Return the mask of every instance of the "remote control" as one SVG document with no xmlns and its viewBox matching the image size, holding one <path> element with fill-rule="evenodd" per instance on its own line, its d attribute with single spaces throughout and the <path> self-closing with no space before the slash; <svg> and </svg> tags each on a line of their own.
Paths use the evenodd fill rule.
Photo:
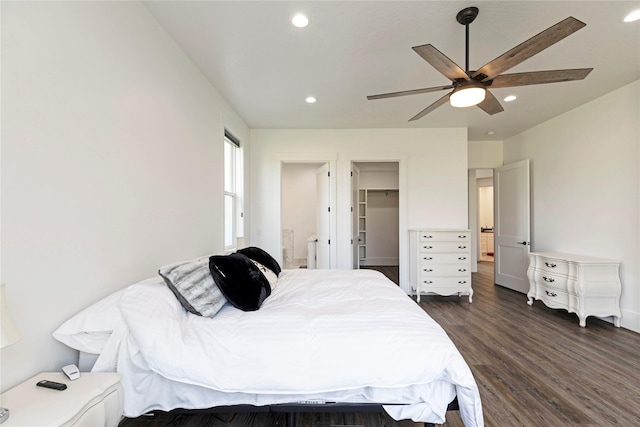
<svg viewBox="0 0 640 427">
<path fill-rule="evenodd" d="M 61 391 L 66 389 L 67 385 L 62 383 L 46 380 L 41 380 L 35 385 L 42 387 L 49 388 Z"/>
</svg>

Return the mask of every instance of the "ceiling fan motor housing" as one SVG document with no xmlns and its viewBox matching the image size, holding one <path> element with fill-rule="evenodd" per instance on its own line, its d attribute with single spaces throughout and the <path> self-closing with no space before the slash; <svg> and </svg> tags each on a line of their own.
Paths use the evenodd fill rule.
<svg viewBox="0 0 640 427">
<path fill-rule="evenodd" d="M 457 22 L 463 25 L 468 25 L 472 23 L 478 15 L 479 11 L 478 7 L 467 7 L 459 12 L 456 16 Z"/>
</svg>

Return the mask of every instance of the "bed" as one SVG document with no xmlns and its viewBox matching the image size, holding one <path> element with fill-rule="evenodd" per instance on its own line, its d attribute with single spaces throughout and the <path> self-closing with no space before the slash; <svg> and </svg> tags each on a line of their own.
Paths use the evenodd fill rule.
<svg viewBox="0 0 640 427">
<path fill-rule="evenodd" d="M 468 365 L 442 328 L 396 285 L 379 272 L 371 270 L 316 270 L 298 269 L 281 271 L 269 278 L 269 291 L 256 309 L 242 310 L 227 301 L 210 317 L 193 314 L 179 299 L 164 277 L 159 275 L 124 288 L 85 309 L 62 324 L 53 334 L 56 339 L 81 352 L 97 355 L 92 371 L 116 371 L 121 373 L 125 397 L 124 416 L 134 417 L 157 410 L 192 409 L 238 406 L 286 408 L 292 405 L 380 404 L 392 418 L 439 424 L 444 422 L 448 405 L 456 399 L 465 427 L 483 426 L 482 406 L 477 386 Z"/>
</svg>

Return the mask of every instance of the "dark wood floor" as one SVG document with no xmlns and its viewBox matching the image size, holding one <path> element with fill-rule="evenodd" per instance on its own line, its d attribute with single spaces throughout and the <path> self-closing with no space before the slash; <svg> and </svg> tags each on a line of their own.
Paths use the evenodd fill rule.
<svg viewBox="0 0 640 427">
<path fill-rule="evenodd" d="M 420 304 L 447 332 L 471 367 L 479 387 L 487 426 L 640 426 L 640 334 L 616 327 L 600 319 L 588 317 L 586 329 L 578 326 L 578 317 L 563 310 L 552 310 L 539 301 L 528 307 L 525 295 L 493 284 L 493 263 L 479 263 L 479 273 L 473 275 L 474 296 L 472 305 L 463 297 L 425 297 Z M 451 412 L 446 427 L 462 426 L 457 414 Z"/>
<path fill-rule="evenodd" d="M 599 319 L 588 317 L 586 329 L 579 327 L 577 316 L 562 310 L 551 310 L 538 301 L 529 307 L 524 295 L 493 284 L 493 263 L 479 263 L 479 272 L 473 274 L 474 302 L 469 305 L 467 297 L 422 296 L 420 306 L 443 326 L 471 367 L 479 387 L 487 426 L 492 427 L 531 426 L 640 426 L 640 334 L 619 328 Z M 197 426 L 222 427 L 268 427 L 285 425 L 284 417 L 274 414 L 231 414 L 222 414 L 216 418 L 210 415 L 145 417 L 123 420 L 120 427 Z M 423 424 L 410 422 L 397 423 L 384 414 L 349 413 L 345 414 L 301 414 L 296 422 L 298 427 L 360 426 L 375 427 L 421 426 Z M 457 413 L 449 411 L 445 427 L 457 427 L 463 425 Z M 416 355 L 409 355 L 405 363 Z"/>
<path fill-rule="evenodd" d="M 369 269 L 376 270 L 382 273 L 390 280 L 399 285 L 399 268 L 396 264 L 396 266 L 363 266 L 359 268 L 364 269 Z"/>
<path fill-rule="evenodd" d="M 164 414 L 153 417 L 142 417 L 134 419 L 125 419 L 120 423 L 119 427 L 162 427 L 166 426 L 179 427 L 286 427 L 286 419 L 284 414 L 272 413 L 238 413 L 236 414 L 228 414 L 172 415 Z M 422 426 L 422 423 L 414 423 L 410 421 L 397 422 L 384 413 L 372 412 L 363 412 L 361 413 L 304 413 L 298 414 L 295 422 L 297 427 L 407 427 Z"/>
</svg>

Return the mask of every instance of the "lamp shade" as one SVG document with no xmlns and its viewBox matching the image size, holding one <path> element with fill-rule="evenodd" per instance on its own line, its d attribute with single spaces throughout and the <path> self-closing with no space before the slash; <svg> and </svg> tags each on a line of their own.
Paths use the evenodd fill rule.
<svg viewBox="0 0 640 427">
<path fill-rule="evenodd" d="M 5 284 L 0 284 L 0 348 L 3 348 L 15 343 L 21 339 L 20 335 L 14 325 L 7 308 L 5 289 Z"/>
<path fill-rule="evenodd" d="M 472 80 L 461 83 L 450 95 L 450 104 L 454 107 L 467 107 L 476 105 L 480 103 L 485 99 L 486 91 L 484 87 L 481 83 Z"/>
</svg>

